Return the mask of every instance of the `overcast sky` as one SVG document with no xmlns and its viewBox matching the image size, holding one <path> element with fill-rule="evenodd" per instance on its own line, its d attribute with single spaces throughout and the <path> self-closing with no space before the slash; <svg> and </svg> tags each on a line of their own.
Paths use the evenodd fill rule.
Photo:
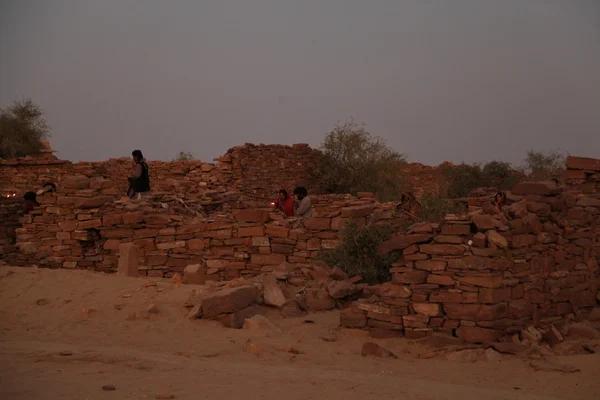
<svg viewBox="0 0 600 400">
<path fill-rule="evenodd" d="M 207 162 L 244 142 L 289 144 L 303 142 L 317 147 L 334 124 L 351 116 L 366 123 L 372 134 L 385 138 L 388 144 L 414 161 L 435 165 L 445 160 L 473 162 L 495 159 L 519 163 L 528 148 L 544 151 L 559 149 L 581 156 L 600 157 L 600 0 L 186 0 L 38 0 L 0 0 L 0 107 L 27 96 L 42 106 L 53 131 L 52 144 L 60 158 L 75 160 L 98 160 L 129 155 L 134 148 L 140 148 L 148 159 L 170 160 L 180 151 L 187 151 Z"/>
</svg>

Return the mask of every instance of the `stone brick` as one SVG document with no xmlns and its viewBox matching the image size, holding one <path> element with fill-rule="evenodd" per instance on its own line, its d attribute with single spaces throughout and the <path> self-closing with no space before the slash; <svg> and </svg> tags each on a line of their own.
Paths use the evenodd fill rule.
<svg viewBox="0 0 600 400">
<path fill-rule="evenodd" d="M 462 293 L 458 291 L 441 290 L 436 293 L 431 293 L 429 297 L 430 302 L 435 303 L 462 303 Z"/>
<path fill-rule="evenodd" d="M 330 229 L 331 222 L 331 218 L 309 218 L 304 221 L 305 228 L 311 230 L 326 230 Z"/>
<path fill-rule="evenodd" d="M 490 304 L 503 302 L 511 299 L 511 287 L 505 287 L 503 288 L 498 288 L 494 289 L 486 288 L 481 288 L 479 291 L 479 301 L 483 303 Z"/>
<path fill-rule="evenodd" d="M 201 264 L 191 264 L 186 266 L 183 272 L 183 278 L 182 282 L 185 284 L 197 284 L 201 285 L 205 283 L 205 277 L 206 269 L 205 265 Z"/>
<path fill-rule="evenodd" d="M 242 237 L 263 236 L 265 231 L 265 230 L 264 226 L 253 226 L 249 227 L 239 227 L 238 230 L 238 237 L 242 238 Z"/>
<path fill-rule="evenodd" d="M 441 314 L 441 309 L 440 304 L 432 303 L 413 303 L 412 306 L 415 312 L 420 315 L 424 315 L 429 317 L 433 317 L 437 316 Z"/>
<path fill-rule="evenodd" d="M 394 234 L 390 239 L 380 244 L 377 251 L 381 254 L 386 254 L 394 250 L 402 250 L 414 244 L 419 243 L 427 242 L 432 239 L 432 235 L 424 234 L 414 234 L 410 235 L 400 234 Z"/>
<path fill-rule="evenodd" d="M 588 158 L 582 157 L 568 156 L 566 161 L 566 165 L 568 169 L 579 170 L 600 171 L 600 159 Z"/>
<path fill-rule="evenodd" d="M 218 316 L 221 314 L 231 313 L 242 310 L 249 306 L 255 301 L 258 294 L 258 290 L 255 286 L 247 285 L 230 287 L 206 295 L 201 298 L 202 310 L 203 317 L 208 318 L 213 318 Z"/>
<path fill-rule="evenodd" d="M 90 187 L 90 178 L 84 175 L 77 175 L 68 177 L 60 182 L 60 186 L 67 189 L 85 189 Z"/>
<path fill-rule="evenodd" d="M 460 255 L 464 254 L 465 250 L 462 246 L 458 245 L 444 244 L 424 244 L 419 246 L 422 253 L 434 255 Z"/>
<path fill-rule="evenodd" d="M 478 230 L 483 231 L 491 229 L 493 229 L 496 227 L 496 223 L 494 219 L 490 215 L 484 214 L 480 214 L 482 215 L 476 215 L 472 217 L 472 220 L 474 224 L 477 228 Z"/>
<path fill-rule="evenodd" d="M 234 211 L 234 217 L 236 221 L 241 222 L 264 222 L 268 221 L 269 217 L 269 213 L 267 211 L 259 210 L 243 209 L 245 210 L 238 210 Z"/>
<path fill-rule="evenodd" d="M 253 247 L 254 246 L 262 246 L 266 247 L 270 246 L 270 242 L 269 238 L 265 236 L 260 236 L 262 237 L 252 237 L 251 242 Z"/>
<path fill-rule="evenodd" d="M 433 238 L 436 243 L 443 244 L 460 244 L 464 242 L 464 237 L 460 236 L 450 235 L 438 235 Z"/>
<path fill-rule="evenodd" d="M 431 274 L 427 276 L 427 283 L 434 284 L 442 285 L 443 286 L 452 286 L 455 284 L 455 280 L 450 276 Z"/>
<path fill-rule="evenodd" d="M 270 254 L 266 255 L 258 254 L 251 254 L 251 263 L 258 265 L 278 265 L 286 262 L 286 256 L 283 254 Z"/>
<path fill-rule="evenodd" d="M 450 319 L 474 321 L 487 321 L 496 320 L 508 316 L 508 307 L 506 303 L 500 303 L 492 305 L 478 304 L 453 304 L 449 303 L 444 305 L 444 311 Z"/>
<path fill-rule="evenodd" d="M 494 230 L 488 230 L 486 233 L 486 237 L 488 242 L 493 245 L 499 248 L 503 249 L 507 249 L 508 247 L 508 242 L 506 238 L 496 231 Z"/>
<path fill-rule="evenodd" d="M 522 235 L 515 235 L 511 237 L 511 243 L 513 248 L 522 248 L 534 245 L 537 241 L 537 237 L 534 235 L 528 234 L 524 234 Z"/>
<path fill-rule="evenodd" d="M 143 222 L 144 221 L 144 217 L 143 213 L 139 212 L 129 212 L 122 215 L 123 224 L 138 224 Z"/>
<path fill-rule="evenodd" d="M 561 189 L 556 183 L 550 181 L 548 182 L 520 182 L 515 185 L 511 191 L 515 195 L 528 196 L 526 195 L 548 196 L 560 193 Z"/>
<path fill-rule="evenodd" d="M 395 284 L 388 282 L 379 285 L 378 292 L 381 297 L 405 298 L 409 298 L 412 294 L 411 290 L 408 286 Z"/>
<path fill-rule="evenodd" d="M 485 271 L 483 270 L 502 271 L 512 268 L 512 262 L 505 258 L 495 259 L 477 256 L 467 256 L 462 258 L 448 259 L 447 266 L 448 270 L 462 270 Z"/>
<path fill-rule="evenodd" d="M 344 218 L 352 218 L 363 217 L 371 214 L 375 209 L 374 205 L 364 205 L 360 206 L 343 207 L 341 210 L 341 216 Z"/>
<path fill-rule="evenodd" d="M 205 249 L 205 245 L 204 240 L 200 239 L 191 239 L 187 241 L 187 247 L 191 250 L 196 250 L 200 251 Z"/>
<path fill-rule="evenodd" d="M 462 277 L 455 277 L 461 283 L 477 286 L 491 288 L 496 288 L 502 286 L 503 280 L 502 276 L 466 276 Z"/>
<path fill-rule="evenodd" d="M 416 261 L 414 266 L 418 269 L 427 270 L 425 271 L 435 272 L 444 271 L 446 268 L 446 261 L 440 260 L 426 260 L 422 261 Z"/>
<path fill-rule="evenodd" d="M 456 333 L 458 337 L 468 343 L 490 343 L 495 342 L 502 336 L 502 332 L 497 330 L 478 327 L 461 326 L 461 327 L 457 329 Z"/>
<path fill-rule="evenodd" d="M 415 284 L 426 283 L 429 272 L 422 270 L 415 270 L 403 273 L 397 273 L 393 274 L 392 279 L 392 283 L 411 284 Z"/>
<path fill-rule="evenodd" d="M 144 216 L 144 220 L 146 224 L 151 225 L 165 225 L 170 224 L 171 220 L 168 215 L 152 214 L 148 214 Z"/>
<path fill-rule="evenodd" d="M 137 246 L 132 243 L 121 243 L 119 247 L 118 274 L 131 277 L 135 277 L 139 276 L 138 270 L 139 266 L 139 259 L 138 250 Z"/>
<path fill-rule="evenodd" d="M 471 229 L 470 225 L 464 224 L 456 224 L 446 223 L 441 226 L 441 233 L 445 235 L 467 235 L 471 233 Z"/>
</svg>

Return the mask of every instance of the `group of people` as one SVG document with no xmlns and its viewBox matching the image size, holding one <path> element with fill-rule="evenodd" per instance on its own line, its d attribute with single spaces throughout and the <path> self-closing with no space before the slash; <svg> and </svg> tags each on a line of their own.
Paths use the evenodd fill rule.
<svg viewBox="0 0 600 400">
<path fill-rule="evenodd" d="M 312 217 L 312 205 L 311 200 L 305 187 L 299 186 L 294 189 L 292 198 L 284 188 L 279 191 L 279 196 L 273 204 L 275 209 L 283 212 L 286 216 L 291 217 L 295 216 L 298 217 Z"/>
</svg>

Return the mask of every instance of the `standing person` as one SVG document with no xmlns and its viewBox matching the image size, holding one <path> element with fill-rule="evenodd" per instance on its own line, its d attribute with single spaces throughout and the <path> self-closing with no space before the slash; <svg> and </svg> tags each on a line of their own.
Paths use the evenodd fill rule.
<svg viewBox="0 0 600 400">
<path fill-rule="evenodd" d="M 41 205 L 37 202 L 37 198 L 36 193 L 32 192 L 26 192 L 24 195 L 24 201 L 20 210 L 22 214 L 27 214 L 31 211 L 40 206 Z"/>
<path fill-rule="evenodd" d="M 130 186 L 128 190 L 128 197 L 133 198 L 137 195 L 138 199 L 141 193 L 146 193 L 150 191 L 150 183 L 149 179 L 148 166 L 140 150 L 134 150 L 132 153 L 134 164 L 135 162 L 133 176 L 128 178 Z"/>
<path fill-rule="evenodd" d="M 312 204 L 310 198 L 308 197 L 308 193 L 306 188 L 300 186 L 295 188 L 293 193 L 297 198 L 297 206 L 295 211 L 295 215 L 299 217 L 312 217 Z"/>
<path fill-rule="evenodd" d="M 287 217 L 294 216 L 294 205 L 293 198 L 289 195 L 285 189 L 280 189 L 278 197 L 274 204 L 275 209 L 282 211 Z"/>
</svg>

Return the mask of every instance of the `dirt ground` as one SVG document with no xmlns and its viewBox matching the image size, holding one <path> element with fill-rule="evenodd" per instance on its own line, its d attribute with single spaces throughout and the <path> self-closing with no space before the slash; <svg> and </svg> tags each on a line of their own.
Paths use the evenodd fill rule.
<svg viewBox="0 0 600 400">
<path fill-rule="evenodd" d="M 430 350 L 407 340 L 371 340 L 365 332 L 339 329 L 339 312 L 318 313 L 299 318 L 282 319 L 274 312 L 269 318 L 282 332 L 224 328 L 218 322 L 184 319 L 187 310 L 183 305 L 192 290 L 192 285 L 175 286 L 168 280 L 135 279 L 82 271 L 0 267 L 0 399 L 218 399 L 231 398 L 258 399 L 448 399 L 593 399 L 600 394 L 600 354 L 556 357 L 557 362 L 577 367 L 581 372 L 569 373 L 534 371 L 527 360 L 505 355 L 501 361 L 451 362 L 441 355 L 430 359 L 421 359 L 418 355 Z M 367 341 L 374 341 L 395 353 L 399 359 L 363 358 L 360 347 Z M 152 304 L 155 312 L 145 313 Z"/>
</svg>

